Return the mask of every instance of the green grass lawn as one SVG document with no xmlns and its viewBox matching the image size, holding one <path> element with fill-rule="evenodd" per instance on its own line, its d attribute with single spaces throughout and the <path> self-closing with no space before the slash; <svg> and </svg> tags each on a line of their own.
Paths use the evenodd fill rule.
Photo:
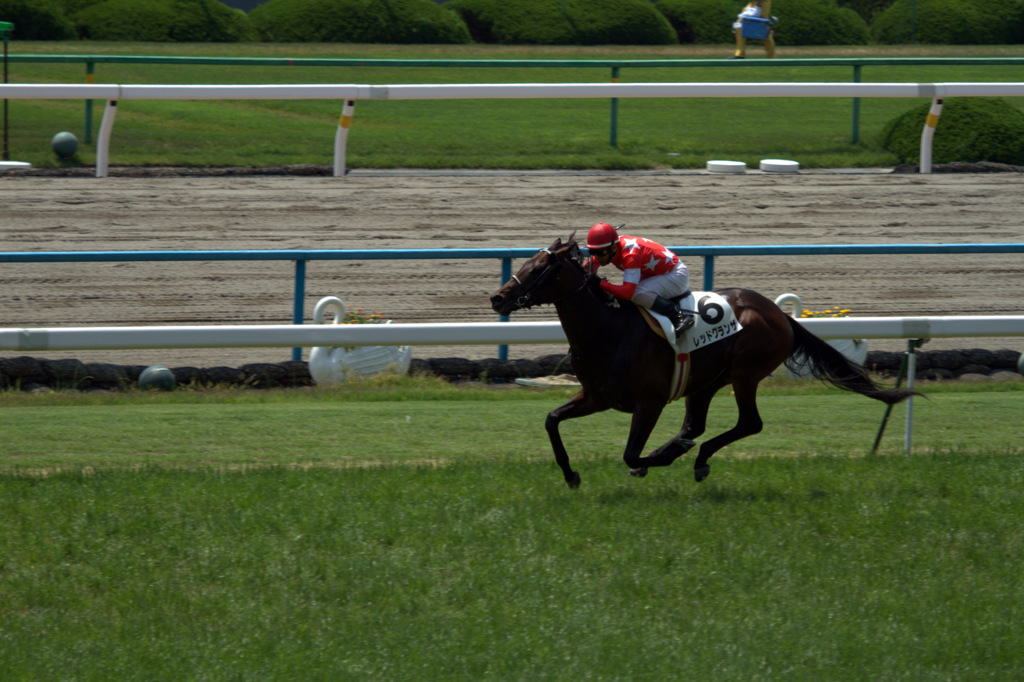
<svg viewBox="0 0 1024 682">
<path fill-rule="evenodd" d="M 611 106 L 608 100 L 517 100 L 363 101 L 357 103 L 348 145 L 348 168 L 586 168 L 631 169 L 703 167 L 709 158 L 731 158 L 755 167 L 761 158 L 794 158 L 807 168 L 894 165 L 896 158 L 880 146 L 879 135 L 888 121 L 919 103 L 915 100 L 877 98 L 861 100 L 858 142 L 852 142 L 852 104 L 845 99 L 767 99 L 621 99 L 618 104 L 617 145 L 611 146 Z M 127 101 L 120 104 L 111 145 L 112 165 L 264 166 L 299 163 L 331 164 L 340 101 Z M 609 67 L 338 67 L 124 64 L 98 64 L 94 80 L 99 83 L 339 83 L 609 82 Z M 12 53 L 137 54 L 180 56 L 403 59 L 566 60 L 708 58 L 728 54 L 727 46 L 686 46 L 674 48 L 576 48 L 307 45 L 160 45 L 136 43 L 16 43 Z M 89 166 L 95 164 L 95 144 L 85 144 L 83 102 L 67 100 L 11 100 L 10 105 L 10 157 L 46 167 L 60 164 L 50 148 L 50 138 L 61 129 L 73 132 L 82 143 L 73 163 Z M 852 67 L 791 65 L 767 68 L 752 60 L 741 68 L 622 68 L 621 82 L 674 81 L 852 81 Z M 1019 81 L 1019 66 L 874 66 L 863 69 L 862 81 L 946 82 L 950 81 Z M 861 56 L 1024 56 L 1024 46 L 972 47 L 904 47 L 874 48 L 788 48 L 784 57 Z M 11 82 L 85 82 L 84 64 L 14 63 Z M 95 141 L 104 103 L 94 103 L 93 138 Z"/>
<path fill-rule="evenodd" d="M 7 440 L 0 462 L 0 472 L 103 469 L 137 465 L 194 468 L 264 465 L 373 466 L 407 461 L 446 464 L 471 459 L 553 462 L 543 423 L 546 413 L 569 398 L 572 389 L 472 388 L 451 386 L 430 377 L 405 377 L 348 385 L 338 390 L 315 389 L 268 391 L 229 390 L 82 394 L 71 391 L 39 395 L 0 391 L 0 423 Z M 759 409 L 766 426 L 764 432 L 729 446 L 713 462 L 757 456 L 864 456 L 871 447 L 885 409 L 881 403 L 814 383 L 780 378 L 765 383 L 760 393 Z M 914 445 L 922 452 L 987 450 L 1015 453 L 1021 446 L 1014 422 L 1024 400 L 1024 383 L 929 385 L 914 406 Z M 630 415 L 609 411 L 600 416 L 568 421 L 561 425 L 568 449 L 577 458 L 619 461 L 629 428 Z M 705 438 L 729 429 L 737 419 L 737 410 L 728 390 L 723 390 L 713 403 Z M 671 438 L 681 425 L 684 409 L 682 401 L 668 405 L 649 443 L 650 450 Z M 881 452 L 902 452 L 904 405 L 894 408 Z M 465 428 L 469 411 L 473 423 L 486 424 L 489 444 L 482 453 L 474 435 L 454 437 Z M 116 439 L 105 437 L 112 429 L 122 436 Z"/>
<path fill-rule="evenodd" d="M 766 431 L 720 451 L 708 482 L 694 483 L 689 458 L 640 480 L 628 477 L 620 456 L 629 420 L 614 412 L 565 423 L 562 433 L 584 484 L 576 492 L 563 485 L 542 427 L 545 413 L 567 398 L 563 389 L 471 389 L 408 378 L 329 391 L 238 391 L 29 395 L 0 392 L 0 663 L 6 679 L 385 679 L 658 680 L 671 679 L 942 680 L 1015 679 L 1024 671 L 1024 540 L 1020 424 L 1024 384 L 925 388 L 930 398 L 916 400 L 914 453 L 902 453 L 902 409 L 897 409 L 879 455 L 866 454 L 883 413 L 879 403 L 813 385 L 780 382 L 765 389 L 761 402 Z M 713 404 L 709 435 L 729 426 L 735 415 L 727 390 Z M 676 430 L 682 410 L 674 404 L 652 440 L 652 447 Z"/>
</svg>

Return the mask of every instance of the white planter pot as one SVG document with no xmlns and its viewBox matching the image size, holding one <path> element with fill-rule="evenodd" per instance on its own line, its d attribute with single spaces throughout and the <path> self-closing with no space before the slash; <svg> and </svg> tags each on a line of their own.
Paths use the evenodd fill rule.
<svg viewBox="0 0 1024 682">
<path fill-rule="evenodd" d="M 382 373 L 406 374 L 411 360 L 411 346 L 367 346 L 349 348 L 337 347 L 315 347 L 311 350 L 308 364 L 310 373 L 315 383 L 320 386 L 336 385 L 355 378 L 366 378 Z M 325 313 L 330 309 L 334 309 L 333 324 L 340 324 L 344 318 L 346 309 L 342 301 L 336 297 L 325 297 L 319 301 L 314 311 L 314 323 L 325 324 Z"/>
</svg>

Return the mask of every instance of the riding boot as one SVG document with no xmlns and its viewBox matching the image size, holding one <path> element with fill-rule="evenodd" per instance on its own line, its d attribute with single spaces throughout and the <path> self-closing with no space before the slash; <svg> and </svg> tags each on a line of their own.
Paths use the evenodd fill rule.
<svg viewBox="0 0 1024 682">
<path fill-rule="evenodd" d="M 694 318 L 692 314 L 685 313 L 678 308 L 675 304 L 661 296 L 657 296 L 651 306 L 651 310 L 658 313 L 666 316 L 672 323 L 677 337 L 694 325 Z"/>
</svg>

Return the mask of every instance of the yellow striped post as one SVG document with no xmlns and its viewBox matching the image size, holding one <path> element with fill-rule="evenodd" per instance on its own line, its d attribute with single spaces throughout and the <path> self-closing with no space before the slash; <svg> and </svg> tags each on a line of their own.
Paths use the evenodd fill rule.
<svg viewBox="0 0 1024 682">
<path fill-rule="evenodd" d="M 346 173 L 346 158 L 347 138 L 354 112 L 355 100 L 349 98 L 344 105 L 339 120 L 338 128 L 336 133 L 333 177 L 343 177 Z"/>
<path fill-rule="evenodd" d="M 926 120 L 922 133 L 920 152 L 920 159 L 919 172 L 922 174 L 931 174 L 932 170 L 932 143 L 935 131 L 942 110 L 943 102 L 942 98 L 934 98 L 928 114 Z"/>
</svg>

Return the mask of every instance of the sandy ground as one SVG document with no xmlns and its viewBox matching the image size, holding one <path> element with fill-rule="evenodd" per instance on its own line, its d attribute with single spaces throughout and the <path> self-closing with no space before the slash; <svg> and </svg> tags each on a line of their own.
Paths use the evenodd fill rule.
<svg viewBox="0 0 1024 682">
<path fill-rule="evenodd" d="M 473 248 L 478 247 L 541 247 L 576 230 L 581 237 L 596 220 L 627 224 L 626 231 L 671 245 L 856 244 L 1024 242 L 1024 176 L 1018 173 L 906 175 L 883 172 L 803 172 L 799 175 L 672 173 L 355 172 L 347 178 L 276 176 L 194 177 L 0 177 L 0 251 Z M 179 263 L 0 264 L 0 327 L 167 324 L 290 324 L 294 269 L 291 262 L 183 262 Z M 773 298 L 785 292 L 797 293 L 811 310 L 840 304 L 858 315 L 949 315 L 1024 314 L 1024 256 L 981 254 L 949 256 L 865 256 L 727 257 L 715 261 L 715 286 L 749 287 Z M 407 261 L 313 261 L 308 265 L 306 313 L 309 322 L 316 301 L 328 294 L 402 322 L 494 320 L 487 298 L 499 285 L 499 260 Z M 289 349 L 206 349 L 49 353 L 44 355 L 124 364 L 233 365 L 290 359 Z M 976 348 L 1024 350 L 1024 338 L 932 340 L 924 349 Z M 494 346 L 417 347 L 414 357 L 495 357 Z M 565 351 L 560 346 L 513 346 L 512 359 Z M 703 258 L 687 258 L 695 285 L 702 284 Z M 517 314 L 519 319 L 555 319 L 552 308 Z M 872 349 L 902 350 L 906 342 L 878 340 Z"/>
</svg>

